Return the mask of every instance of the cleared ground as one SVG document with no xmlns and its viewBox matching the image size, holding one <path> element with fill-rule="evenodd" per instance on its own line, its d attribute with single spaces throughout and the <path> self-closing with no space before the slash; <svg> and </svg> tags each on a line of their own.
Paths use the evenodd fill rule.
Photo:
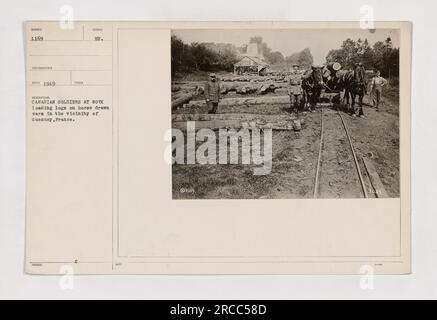
<svg viewBox="0 0 437 320">
<path fill-rule="evenodd" d="M 321 116 L 319 108 L 316 113 L 309 113 L 304 116 L 305 124 L 300 132 L 286 131 L 273 131 L 273 161 L 272 172 L 265 176 L 253 176 L 253 165 L 173 165 L 173 198 L 178 199 L 245 199 L 268 198 L 313 198 L 316 167 L 319 149 Z M 369 197 L 375 197 L 361 157 L 366 156 L 372 161 L 389 196 L 399 198 L 399 111 L 398 88 L 390 85 L 383 95 L 383 105 L 380 112 L 369 106 L 364 106 L 365 118 L 354 118 L 341 111 L 350 133 L 364 178 Z M 323 152 L 320 180 L 320 198 L 359 198 L 363 196 L 345 132 L 336 110 L 324 108 L 325 144 Z M 263 114 L 288 114 L 287 105 L 258 105 L 228 108 L 218 112 L 243 112 Z M 196 110 L 180 109 L 176 113 L 196 112 Z M 365 103 L 370 103 L 370 97 L 365 97 Z"/>
</svg>

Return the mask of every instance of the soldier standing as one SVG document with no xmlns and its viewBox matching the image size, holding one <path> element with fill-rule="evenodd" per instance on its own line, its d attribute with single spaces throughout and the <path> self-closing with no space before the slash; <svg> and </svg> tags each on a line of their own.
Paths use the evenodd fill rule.
<svg viewBox="0 0 437 320">
<path fill-rule="evenodd" d="M 371 94 L 373 97 L 373 106 L 376 107 L 376 111 L 379 111 L 379 105 L 381 100 L 382 88 L 384 86 L 389 82 L 384 78 L 380 76 L 380 71 L 378 70 L 377 69 L 375 77 L 373 77 L 371 84 L 370 90 Z"/>
<path fill-rule="evenodd" d="M 295 111 L 297 114 L 301 107 L 303 99 L 302 79 L 302 75 L 299 70 L 299 65 L 297 64 L 293 64 L 293 70 L 288 80 L 289 84 L 290 107 L 291 111 Z"/>
<path fill-rule="evenodd" d="M 208 113 L 215 114 L 217 111 L 218 105 L 220 101 L 220 85 L 216 77 L 215 73 L 211 73 L 209 76 L 209 80 L 205 85 L 204 95 L 205 95 L 206 102 L 208 109 Z"/>
</svg>

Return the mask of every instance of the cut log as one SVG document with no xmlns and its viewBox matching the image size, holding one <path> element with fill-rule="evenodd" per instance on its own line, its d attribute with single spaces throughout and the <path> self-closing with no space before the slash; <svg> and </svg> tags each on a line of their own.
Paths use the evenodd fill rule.
<svg viewBox="0 0 437 320">
<path fill-rule="evenodd" d="M 389 197 L 375 168 L 371 160 L 365 157 L 362 157 L 362 159 L 369 177 L 376 196 L 376 197 L 381 198 L 387 198 Z"/>
<path fill-rule="evenodd" d="M 202 121 L 196 122 L 195 130 L 202 129 L 206 128 L 214 130 L 219 129 L 236 129 L 247 128 L 247 129 L 254 128 L 261 129 L 284 130 L 294 130 L 294 125 L 291 121 L 277 122 L 254 122 L 250 123 L 237 120 L 218 120 L 216 121 Z M 173 128 L 178 129 L 184 131 L 186 130 L 186 122 L 174 122 L 172 126 Z"/>
<path fill-rule="evenodd" d="M 237 87 L 236 92 L 239 94 L 246 94 L 246 86 L 245 85 Z"/>
<path fill-rule="evenodd" d="M 288 95 L 288 90 L 289 92 L 288 88 L 284 87 L 280 87 L 282 86 L 278 87 L 275 91 L 276 94 L 284 95 Z"/>
<path fill-rule="evenodd" d="M 235 83 L 225 83 L 221 85 L 221 91 L 220 89 L 221 94 L 225 94 L 232 91 L 236 91 L 236 89 L 238 85 Z"/>
<path fill-rule="evenodd" d="M 270 92 L 274 92 L 276 88 L 276 85 L 273 83 L 270 83 L 262 85 L 259 91 L 260 91 L 260 94 L 266 94 Z"/>
<path fill-rule="evenodd" d="M 220 129 L 225 128 L 229 129 L 252 128 L 264 129 L 283 130 L 296 130 L 296 117 L 292 115 L 272 115 L 250 114 L 177 114 L 172 116 L 172 127 L 181 130 L 186 130 L 187 121 L 195 121 L 195 128 L 198 129 L 206 128 L 213 129 Z M 303 119 L 300 119 L 299 125 L 304 123 Z"/>
<path fill-rule="evenodd" d="M 174 86 L 174 84 L 171 88 L 172 93 L 173 92 L 177 92 L 181 90 L 181 87 L 179 86 Z"/>
<path fill-rule="evenodd" d="M 199 86 L 195 89 L 196 95 L 203 95 L 204 93 L 204 88 L 203 86 Z"/>
<path fill-rule="evenodd" d="M 279 82 L 274 82 L 264 83 L 264 81 L 252 81 L 248 82 L 231 82 L 223 83 L 221 84 L 222 88 L 222 90 L 230 91 L 234 91 L 239 87 L 245 86 L 254 87 L 258 89 L 260 89 L 263 85 L 267 85 L 274 84 L 276 88 L 284 88 L 288 87 L 287 83 Z"/>
<path fill-rule="evenodd" d="M 235 120 L 246 121 L 263 120 L 272 122 L 273 121 L 291 121 L 296 119 L 296 116 L 292 114 L 272 115 L 255 114 L 247 113 L 232 113 L 210 114 L 202 114 L 172 114 L 172 121 L 178 122 L 179 121 L 203 121 L 226 120 Z"/>
<path fill-rule="evenodd" d="M 187 94 L 182 96 L 174 100 L 171 104 L 172 110 L 176 109 L 180 106 L 184 104 L 189 102 L 195 95 L 195 93 L 189 93 Z"/>
<path fill-rule="evenodd" d="M 243 105 L 266 104 L 290 104 L 290 99 L 288 95 L 284 96 L 266 96 L 262 97 L 232 98 L 225 98 L 220 101 L 219 106 L 239 106 Z M 206 107 L 206 102 L 202 100 L 197 101 L 191 101 L 186 107 Z"/>
<path fill-rule="evenodd" d="M 243 85 L 236 88 L 236 92 L 239 94 L 245 94 L 254 93 L 258 91 L 259 85 L 249 84 L 245 84 L 247 85 Z"/>
</svg>

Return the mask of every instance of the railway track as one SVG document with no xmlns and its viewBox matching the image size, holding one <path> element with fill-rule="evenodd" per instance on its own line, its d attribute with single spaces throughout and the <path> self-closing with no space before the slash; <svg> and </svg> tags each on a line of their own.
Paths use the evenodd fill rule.
<svg viewBox="0 0 437 320">
<path fill-rule="evenodd" d="M 339 197 L 343 198 L 352 197 L 360 197 L 368 198 L 366 188 L 350 134 L 347 126 L 340 112 L 328 109 L 326 111 L 321 105 L 321 126 L 320 143 L 318 155 L 313 197 L 316 198 L 323 197 L 334 198 Z M 343 127 L 343 131 L 338 129 Z"/>
</svg>

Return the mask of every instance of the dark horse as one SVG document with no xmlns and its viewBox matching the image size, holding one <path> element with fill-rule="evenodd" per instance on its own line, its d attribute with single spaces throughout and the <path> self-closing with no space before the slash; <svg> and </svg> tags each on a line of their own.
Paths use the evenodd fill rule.
<svg viewBox="0 0 437 320">
<path fill-rule="evenodd" d="M 310 109 L 314 110 L 317 103 L 319 102 L 322 90 L 324 87 L 322 68 L 318 67 L 313 67 L 303 76 L 302 83 L 302 87 L 304 91 L 305 101 L 305 105 L 309 105 Z"/>
<path fill-rule="evenodd" d="M 346 104 L 347 110 L 350 114 L 356 114 L 359 116 L 363 115 L 362 104 L 363 106 L 363 98 L 366 92 L 366 87 L 364 79 L 357 81 L 355 74 L 353 70 L 349 70 L 343 74 L 340 80 L 341 85 L 344 89 L 343 102 Z M 358 97 L 358 102 L 356 101 Z"/>
</svg>

